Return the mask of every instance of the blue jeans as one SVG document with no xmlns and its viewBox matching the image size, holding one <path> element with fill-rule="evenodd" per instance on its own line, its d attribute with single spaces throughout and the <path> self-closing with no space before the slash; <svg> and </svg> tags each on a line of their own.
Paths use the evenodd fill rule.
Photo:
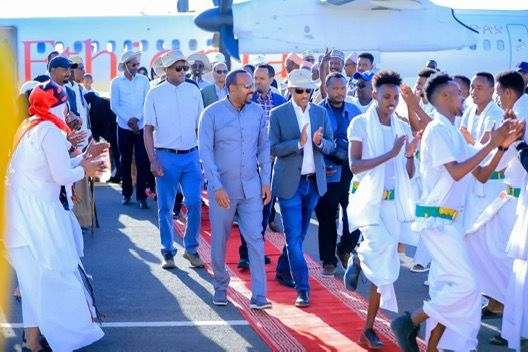
<svg viewBox="0 0 528 352">
<path fill-rule="evenodd" d="M 201 222 L 201 184 L 202 178 L 198 152 L 197 150 L 184 154 L 176 154 L 160 150 L 156 150 L 156 156 L 163 170 L 163 176 L 156 178 L 158 212 L 158 216 L 162 248 L 161 251 L 162 255 L 169 254 L 176 255 L 176 250 L 173 243 L 174 239 L 174 232 L 172 215 L 175 202 L 176 194 L 180 185 L 183 192 L 184 198 L 184 203 L 188 209 L 187 218 L 187 223 L 183 242 L 186 252 L 192 254 L 197 254 L 200 224 Z"/>
<path fill-rule="evenodd" d="M 303 252 L 303 242 L 309 226 L 312 213 L 320 197 L 317 188 L 316 179 L 309 180 L 301 179 L 298 186 L 297 191 L 294 196 L 288 199 L 282 198 L 278 198 L 282 216 L 286 241 L 286 253 L 283 253 L 279 258 L 277 266 L 277 272 L 291 272 L 298 292 L 303 291 L 309 291 L 308 277 L 309 277 L 307 264 Z"/>
</svg>

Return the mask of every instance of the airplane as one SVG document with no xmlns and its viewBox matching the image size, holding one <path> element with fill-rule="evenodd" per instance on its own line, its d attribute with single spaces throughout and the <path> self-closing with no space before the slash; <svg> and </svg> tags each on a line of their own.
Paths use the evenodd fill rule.
<svg viewBox="0 0 528 352">
<path fill-rule="evenodd" d="M 498 72 L 513 67 L 519 62 L 528 60 L 528 11 L 449 10 L 424 0 L 325 0 L 288 0 L 288 11 L 284 11 L 283 0 L 270 0 L 264 1 L 248 0 L 240 3 L 220 2 L 218 9 L 208 13 L 219 13 L 222 6 L 232 15 L 232 39 L 227 18 L 211 21 L 220 32 L 220 49 L 240 58 L 242 64 L 252 62 L 256 55 L 265 54 L 266 60 L 275 65 L 279 77 L 285 77 L 283 62 L 287 52 L 300 52 L 307 49 L 322 53 L 327 47 L 340 49 L 346 52 L 369 50 L 374 54 L 376 67 L 396 69 L 403 77 L 413 77 L 428 59 L 435 59 L 441 68 L 453 74 L 471 75 L 478 71 Z M 199 28 L 193 23 L 201 17 L 191 12 L 165 16 L 80 17 L 58 18 L 12 18 L 0 19 L 0 39 L 10 44 L 16 54 L 18 62 L 18 78 L 21 83 L 46 71 L 46 55 L 54 49 L 67 56 L 78 54 L 84 59 L 86 72 L 94 75 L 94 87 L 101 92 L 108 92 L 110 80 L 118 74 L 117 66 L 123 51 L 140 49 L 143 53 L 141 64 L 148 68 L 155 59 L 170 49 L 180 49 L 186 54 L 201 51 L 206 54 L 218 51 L 214 46 L 213 34 Z M 234 52 L 232 40 L 238 40 L 240 51 Z M 424 23 L 423 18 L 435 22 Z M 222 27 L 222 20 L 228 25 Z M 260 22 L 253 25 L 251 21 Z"/>
</svg>

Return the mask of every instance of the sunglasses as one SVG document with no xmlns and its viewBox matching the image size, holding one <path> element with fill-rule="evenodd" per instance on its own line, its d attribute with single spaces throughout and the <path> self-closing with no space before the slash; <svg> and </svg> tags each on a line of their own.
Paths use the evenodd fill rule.
<svg viewBox="0 0 528 352">
<path fill-rule="evenodd" d="M 132 68 L 140 66 L 139 65 L 139 63 L 127 63 L 127 66 L 133 67 Z M 77 68 L 76 66 L 75 68 Z"/>
<path fill-rule="evenodd" d="M 221 74 L 227 74 L 228 72 L 228 70 L 215 70 L 216 73 L 220 75 Z"/>
<path fill-rule="evenodd" d="M 201 63 L 199 64 L 194 63 L 196 64 L 192 64 L 192 67 L 195 68 L 204 68 L 204 64 Z"/>
<path fill-rule="evenodd" d="M 297 94 L 301 94 L 305 93 L 309 94 L 313 91 L 310 89 L 305 89 L 299 88 L 295 88 L 295 93 Z"/>
<path fill-rule="evenodd" d="M 367 85 L 365 84 L 358 84 L 357 87 L 361 89 L 365 88 Z"/>
<path fill-rule="evenodd" d="M 173 68 L 175 69 L 174 70 L 177 72 L 181 72 L 183 70 L 185 72 L 189 70 L 189 66 L 177 66 Z"/>
<path fill-rule="evenodd" d="M 236 85 L 242 86 L 246 89 L 251 89 L 255 86 L 253 82 L 251 82 L 247 84 L 238 84 Z"/>
</svg>

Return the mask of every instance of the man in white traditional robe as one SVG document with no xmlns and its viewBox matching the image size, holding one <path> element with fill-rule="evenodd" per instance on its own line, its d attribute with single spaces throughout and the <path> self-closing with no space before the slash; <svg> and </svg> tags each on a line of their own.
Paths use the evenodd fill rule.
<svg viewBox="0 0 528 352">
<path fill-rule="evenodd" d="M 509 279 L 504 306 L 501 337 L 496 336 L 492 342 L 505 343 L 507 339 L 508 347 L 520 351 L 521 347 L 520 342 L 523 337 L 528 339 L 528 306 L 527 302 L 528 292 L 528 208 L 527 175 L 525 174 L 523 179 L 515 216 L 517 218 L 506 247 L 506 253 L 513 261 L 513 270 Z M 502 106 L 512 118 L 526 121 L 528 117 L 528 96 L 524 92 L 524 82 L 521 75 L 514 71 L 506 71 L 497 76 L 496 92 Z M 528 169 L 528 147 L 526 143 L 528 139 L 525 132 L 521 143 L 516 146 L 519 151 L 519 158 L 525 170 Z"/>
<path fill-rule="evenodd" d="M 361 269 L 372 284 L 371 288 L 366 322 L 359 341 L 371 348 L 382 348 L 383 344 L 374 331 L 373 325 L 379 307 L 397 312 L 397 303 L 393 285 L 398 277 L 400 264 L 397 249 L 402 222 L 411 222 L 414 218 L 414 200 L 410 179 L 415 171 L 414 156 L 421 134 L 411 142 L 410 127 L 396 116 L 394 112 L 399 100 L 399 87 L 402 81 L 398 73 L 391 71 L 381 71 L 372 78 L 374 103 L 365 113 L 352 120 L 348 130 L 350 161 L 351 172 L 355 175 L 348 210 L 348 217 L 351 229 L 359 228 L 364 239 L 350 261 L 344 278 L 347 289 L 356 290 L 359 273 Z"/>
<path fill-rule="evenodd" d="M 506 148 L 517 138 L 518 125 L 513 122 L 506 122 L 498 129 L 492 131 L 489 141 L 476 153 L 468 147 L 462 135 L 455 125 L 456 116 L 460 116 L 463 108 L 463 97 L 457 83 L 445 73 L 437 73 L 429 78 L 425 88 L 427 98 L 435 107 L 437 111 L 433 119 L 427 126 L 423 136 L 421 147 L 421 169 L 423 181 L 423 195 L 416 207 L 417 220 L 413 226 L 414 230 L 421 231 L 422 238 L 432 256 L 432 262 L 429 277 L 431 300 L 424 302 L 423 308 L 411 314 L 407 313 L 393 320 L 391 326 L 396 335 L 400 348 L 405 351 L 419 351 L 416 341 L 420 323 L 427 320 L 426 337 L 429 351 L 444 349 L 459 351 L 476 350 L 478 341 L 477 336 L 480 325 L 481 304 L 479 288 L 463 242 L 463 215 L 467 195 L 471 173 L 481 181 L 487 180 L 489 176 L 495 169 Z M 497 149 L 487 166 L 479 166 L 486 156 Z"/>
</svg>

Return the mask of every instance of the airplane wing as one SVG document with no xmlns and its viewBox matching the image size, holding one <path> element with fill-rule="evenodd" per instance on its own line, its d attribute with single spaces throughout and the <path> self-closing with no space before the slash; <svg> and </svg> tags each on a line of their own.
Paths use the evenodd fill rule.
<svg viewBox="0 0 528 352">
<path fill-rule="evenodd" d="M 320 2 L 338 6 L 342 6 L 348 10 L 415 10 L 429 8 L 432 4 L 427 0 L 323 0 Z"/>
</svg>

